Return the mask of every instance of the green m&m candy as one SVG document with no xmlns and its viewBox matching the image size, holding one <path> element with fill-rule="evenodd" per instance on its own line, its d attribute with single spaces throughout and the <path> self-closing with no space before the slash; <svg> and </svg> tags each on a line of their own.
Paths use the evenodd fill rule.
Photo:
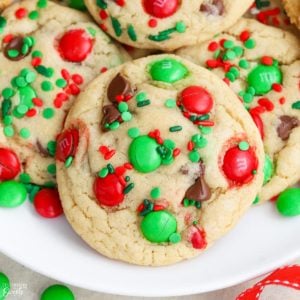
<svg viewBox="0 0 300 300">
<path fill-rule="evenodd" d="M 10 290 L 10 282 L 8 278 L 4 273 L 0 273 L 0 300 L 4 300 L 5 299 L 7 295 Z"/>
<path fill-rule="evenodd" d="M 161 166 L 162 160 L 157 150 L 158 144 L 155 140 L 147 136 L 139 136 L 133 140 L 129 148 L 129 160 L 136 170 L 142 173 L 148 173 L 154 171 Z"/>
<path fill-rule="evenodd" d="M 264 184 L 265 184 L 270 181 L 274 173 L 274 166 L 272 161 L 269 155 L 266 154 L 265 156 L 264 169 L 263 168 L 264 174 Z"/>
<path fill-rule="evenodd" d="M 9 180 L 11 181 L 7 181 L 0 183 L 0 207 L 16 207 L 20 205 L 26 200 L 27 194 L 26 188 L 24 184 L 13 180 Z"/>
<path fill-rule="evenodd" d="M 278 198 L 276 203 L 278 211 L 283 215 L 289 217 L 300 215 L 300 188 L 288 188 L 288 189 L 281 193 Z"/>
<path fill-rule="evenodd" d="M 50 286 L 46 289 L 45 289 L 40 298 L 40 300 L 73 300 L 75 299 L 74 295 L 71 290 L 67 287 L 62 285 L 57 285 L 59 284 Z"/>
<path fill-rule="evenodd" d="M 168 242 L 171 235 L 175 233 L 177 229 L 177 222 L 174 216 L 170 213 L 166 211 L 163 210 L 151 212 L 145 216 L 146 217 L 142 220 L 141 227 L 142 232 L 145 238 L 151 242 L 156 243 Z"/>
<path fill-rule="evenodd" d="M 184 78 L 188 75 L 188 69 L 180 62 L 174 59 L 170 58 L 166 58 L 153 63 L 150 67 L 150 74 L 153 80 L 158 81 L 169 83 L 173 83 L 178 81 Z"/>
<path fill-rule="evenodd" d="M 249 86 L 254 88 L 255 90 L 255 94 L 258 95 L 263 95 L 267 93 L 272 90 L 272 85 L 275 83 L 282 83 L 282 73 L 280 69 L 276 66 L 259 65 L 253 69 L 249 74 L 247 79 Z"/>
</svg>

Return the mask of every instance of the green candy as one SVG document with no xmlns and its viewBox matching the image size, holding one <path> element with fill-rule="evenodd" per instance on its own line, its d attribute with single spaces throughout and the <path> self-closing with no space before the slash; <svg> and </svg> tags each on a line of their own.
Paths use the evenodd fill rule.
<svg viewBox="0 0 300 300">
<path fill-rule="evenodd" d="M 10 282 L 8 278 L 4 273 L 0 273 L 0 300 L 4 300 L 5 299 L 7 295 L 10 290 Z"/>
<path fill-rule="evenodd" d="M 159 146 L 155 140 L 147 136 L 140 136 L 135 138 L 131 144 L 129 148 L 129 157 L 130 161 L 136 170 L 142 173 L 148 173 L 154 171 L 161 166 L 162 160 L 157 150 L 158 145 Z"/>
<path fill-rule="evenodd" d="M 278 198 L 276 203 L 278 211 L 284 216 L 291 217 L 300 215 L 300 188 L 288 188 L 288 189 L 281 193 Z"/>
<path fill-rule="evenodd" d="M 265 155 L 264 170 L 263 168 L 264 174 L 264 185 L 268 182 L 269 182 L 272 177 L 274 173 L 274 166 L 272 161 L 268 154 Z"/>
<path fill-rule="evenodd" d="M 168 242 L 171 235 L 176 232 L 177 228 L 177 221 L 173 215 L 166 211 L 157 211 L 155 212 L 151 212 L 145 216 L 141 224 L 141 229 L 143 234 L 145 238 L 151 242 L 155 243 L 159 243 Z"/>
<path fill-rule="evenodd" d="M 40 300 L 75 300 L 75 297 L 73 293 L 68 287 L 61 285 L 56 284 L 56 285 L 49 286 L 48 288 L 44 290 L 40 298 Z"/>
<path fill-rule="evenodd" d="M 0 183 L 0 207 L 16 207 L 20 205 L 26 200 L 27 192 L 25 187 L 24 184 L 18 182 L 13 180 L 9 180 L 11 181 L 7 181 Z"/>
<path fill-rule="evenodd" d="M 282 83 L 282 73 L 280 69 L 276 66 L 259 65 L 253 69 L 249 74 L 247 80 L 249 85 L 255 89 L 255 94 L 258 95 L 263 95 L 267 93 L 272 90 L 272 85 L 275 83 Z"/>
<path fill-rule="evenodd" d="M 176 60 L 170 58 L 166 58 L 153 63 L 150 67 L 150 74 L 153 80 L 158 81 L 169 83 L 174 83 L 184 78 L 188 75 L 188 69 L 180 62 Z"/>
<path fill-rule="evenodd" d="M 27 87 L 19 88 L 18 92 L 19 91 L 20 102 L 30 108 L 32 108 L 34 106 L 32 102 L 32 99 L 36 97 L 36 93 L 35 92 L 30 86 L 25 86 Z"/>
<path fill-rule="evenodd" d="M 86 10 L 86 7 L 83 0 L 69 0 L 68 3 L 69 7 L 80 10 L 82 10 L 82 11 Z"/>
</svg>

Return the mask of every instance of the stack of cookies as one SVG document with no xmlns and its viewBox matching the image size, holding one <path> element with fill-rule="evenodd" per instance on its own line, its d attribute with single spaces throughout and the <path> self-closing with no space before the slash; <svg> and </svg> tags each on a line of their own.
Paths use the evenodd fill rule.
<svg viewBox="0 0 300 300">
<path fill-rule="evenodd" d="M 135 264 L 157 266 L 175 263 L 196 256 L 205 250 L 232 228 L 253 204 L 272 200 L 282 216 L 300 216 L 300 189 L 295 186 L 300 179 L 300 12 L 299 1 L 235 0 L 74 0 L 64 1 L 26 0 L 13 3 L 3 11 L 0 17 L 0 118 L 0 207 L 17 207 L 27 199 L 32 202 L 36 212 L 44 218 L 55 218 L 64 214 L 75 231 L 92 247 L 105 256 Z M 1 1 L 0 10 L 11 1 Z"/>
</svg>

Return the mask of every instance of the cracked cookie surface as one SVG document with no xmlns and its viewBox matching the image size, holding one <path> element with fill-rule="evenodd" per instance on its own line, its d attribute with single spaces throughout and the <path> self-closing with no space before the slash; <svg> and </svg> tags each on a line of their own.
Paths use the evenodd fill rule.
<svg viewBox="0 0 300 300">
<path fill-rule="evenodd" d="M 245 106 L 249 111 L 260 131 L 262 136 L 267 157 L 265 165 L 265 184 L 259 196 L 260 201 L 270 200 L 288 187 L 296 183 L 300 178 L 300 94 L 299 90 L 300 70 L 300 46 L 297 37 L 288 32 L 261 24 L 253 20 L 242 19 L 228 30 L 216 38 L 195 46 L 181 49 L 176 53 L 199 65 L 208 67 L 217 75 L 225 80 L 235 93 L 239 95 Z"/>
<path fill-rule="evenodd" d="M 0 18 L 0 85 L 1 117 L 3 128 L 3 133 L 7 136 L 8 146 L 18 155 L 25 173 L 30 176 L 31 183 L 42 185 L 49 181 L 55 182 L 55 163 L 54 158 L 56 134 L 62 129 L 64 119 L 74 99 L 91 79 L 110 68 L 119 65 L 130 58 L 124 50 L 113 44 L 109 37 L 104 34 L 92 21 L 86 14 L 43 0 L 39 1 L 24 1 L 15 4 L 5 10 Z"/>
<path fill-rule="evenodd" d="M 283 0 L 283 4 L 286 11 L 290 19 L 291 23 L 295 25 L 299 30 L 300 28 L 300 2 L 297 0 Z"/>
<path fill-rule="evenodd" d="M 139 48 L 157 49 L 170 51 L 184 46 L 193 44 L 202 41 L 211 37 L 232 25 L 247 9 L 252 4 L 253 0 L 196 0 L 192 1 L 166 0 L 126 0 L 128 1 L 85 0 L 85 4 L 102 29 L 106 31 L 120 42 Z"/>
<path fill-rule="evenodd" d="M 92 247 L 102 254 L 111 258 L 141 265 L 166 265 L 193 257 L 205 250 L 232 228 L 251 205 L 262 184 L 264 153 L 258 130 L 232 91 L 212 73 L 176 56 L 170 55 L 156 55 L 134 61 L 111 70 L 95 79 L 77 99 L 67 118 L 63 132 L 58 136 L 56 153 L 58 185 L 66 217 L 76 232 Z"/>
</svg>

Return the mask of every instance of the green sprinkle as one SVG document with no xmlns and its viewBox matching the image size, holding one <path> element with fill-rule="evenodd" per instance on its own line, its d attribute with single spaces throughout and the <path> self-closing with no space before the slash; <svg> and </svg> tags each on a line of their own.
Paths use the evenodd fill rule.
<svg viewBox="0 0 300 300">
<path fill-rule="evenodd" d="M 186 197 L 183 201 L 183 205 L 184 207 L 188 207 L 189 205 L 189 199 L 186 199 Z"/>
<path fill-rule="evenodd" d="M 251 49 L 255 48 L 256 44 L 256 42 L 252 39 L 248 39 L 244 44 L 247 49 Z"/>
<path fill-rule="evenodd" d="M 226 60 L 232 60 L 236 58 L 236 55 L 234 51 L 232 50 L 227 50 L 225 54 L 223 59 Z"/>
<path fill-rule="evenodd" d="M 251 103 L 252 102 L 254 98 L 252 94 L 248 93 L 246 93 L 243 95 L 243 99 L 245 103 Z"/>
<path fill-rule="evenodd" d="M 112 123 L 109 125 L 110 130 L 111 129 L 112 130 L 116 130 L 120 127 L 120 123 L 116 121 Z"/>
<path fill-rule="evenodd" d="M 130 176 L 126 176 L 125 179 L 126 182 L 129 182 L 130 180 Z"/>
<path fill-rule="evenodd" d="M 25 80 L 27 83 L 31 83 L 35 81 L 36 78 L 36 74 L 33 72 L 28 72 L 25 76 Z"/>
<path fill-rule="evenodd" d="M 27 54 L 29 50 L 29 46 L 26 44 L 24 44 L 21 49 L 21 53 L 24 55 L 26 55 Z"/>
<path fill-rule="evenodd" d="M 177 22 L 175 27 L 177 32 L 182 33 L 184 33 L 186 30 L 186 26 L 184 22 L 180 21 L 178 22 Z"/>
<path fill-rule="evenodd" d="M 145 92 L 141 92 L 137 94 L 135 98 L 137 102 L 139 102 L 143 101 L 147 99 L 147 96 Z"/>
<path fill-rule="evenodd" d="M 181 235 L 178 233 L 174 233 L 170 235 L 169 239 L 170 243 L 175 244 L 180 242 L 181 240 Z"/>
<path fill-rule="evenodd" d="M 36 50 L 32 52 L 32 56 L 33 58 L 38 57 L 42 58 L 43 56 L 42 52 L 37 50 Z"/>
<path fill-rule="evenodd" d="M 140 130 L 136 127 L 132 127 L 134 128 L 130 128 L 128 131 L 128 136 L 133 139 L 139 136 L 140 134 Z"/>
<path fill-rule="evenodd" d="M 226 40 L 224 43 L 224 48 L 226 49 L 230 49 L 234 47 L 234 42 L 230 40 Z"/>
<path fill-rule="evenodd" d="M 120 102 L 118 105 L 118 109 L 120 113 L 127 112 L 128 110 L 128 104 L 125 102 Z"/>
<path fill-rule="evenodd" d="M 55 113 L 55 112 L 53 108 L 45 108 L 43 111 L 43 117 L 46 119 L 50 119 L 54 117 Z"/>
<path fill-rule="evenodd" d="M 29 174 L 27 173 L 21 173 L 19 177 L 19 179 L 22 183 L 27 184 L 31 182 L 31 179 Z"/>
<path fill-rule="evenodd" d="M 41 85 L 42 90 L 47 92 L 53 90 L 53 84 L 49 81 L 43 81 Z"/>
<path fill-rule="evenodd" d="M 4 135 L 7 137 L 11 137 L 14 136 L 14 130 L 12 126 L 5 126 L 3 130 L 4 131 Z"/>
<path fill-rule="evenodd" d="M 247 151 L 249 148 L 250 147 L 248 142 L 244 141 L 241 141 L 238 146 L 240 150 L 245 151 Z"/>
<path fill-rule="evenodd" d="M 39 14 L 38 11 L 31 11 L 28 16 L 30 18 L 28 19 L 35 20 L 39 18 Z"/>
<path fill-rule="evenodd" d="M 39 0 L 37 3 L 37 7 L 39 8 L 43 8 L 47 7 L 48 2 L 47 4 L 47 2 L 49 1 L 45 0 Z"/>
<path fill-rule="evenodd" d="M 101 8 L 102 9 L 106 9 L 107 8 L 107 4 L 106 1 L 102 0 L 96 0 L 96 2 L 97 6 Z"/>
<path fill-rule="evenodd" d="M 2 16 L 0 16 L 0 28 L 4 28 L 5 27 L 7 23 L 6 19 Z"/>
<path fill-rule="evenodd" d="M 66 159 L 65 163 L 65 167 L 68 168 L 72 165 L 73 159 L 73 158 L 74 157 L 70 156 Z"/>
<path fill-rule="evenodd" d="M 10 88 L 6 88 L 2 91 L 2 95 L 4 99 L 8 99 L 12 97 L 14 94 L 14 90 Z"/>
<path fill-rule="evenodd" d="M 5 126 L 11 125 L 13 122 L 13 117 L 9 115 L 8 115 L 3 118 L 3 122 Z"/>
<path fill-rule="evenodd" d="M 239 72 L 238 68 L 235 67 L 231 67 L 230 70 L 231 73 L 234 74 L 234 75 L 236 78 L 240 76 L 240 72 Z"/>
<path fill-rule="evenodd" d="M 176 125 L 177 126 L 173 126 L 169 128 L 169 131 L 172 132 L 177 132 L 182 130 L 182 126 Z"/>
<path fill-rule="evenodd" d="M 189 153 L 189 157 L 190 161 L 194 162 L 195 163 L 199 162 L 200 160 L 200 154 L 196 151 L 194 150 Z"/>
<path fill-rule="evenodd" d="M 27 113 L 28 109 L 29 108 L 25 105 L 22 104 L 18 105 L 16 109 L 17 109 L 18 113 L 24 115 Z"/>
<path fill-rule="evenodd" d="M 292 104 L 292 108 L 294 109 L 298 109 L 299 111 L 300 107 L 300 100 L 298 101 L 297 101 Z"/>
<path fill-rule="evenodd" d="M 229 72 L 228 71 L 225 75 L 226 79 L 227 78 L 232 82 L 234 82 L 236 79 L 235 75 L 233 73 Z"/>
<path fill-rule="evenodd" d="M 256 197 L 252 204 L 257 204 L 260 200 L 258 196 L 256 196 Z"/>
<path fill-rule="evenodd" d="M 101 178 L 104 178 L 108 175 L 109 171 L 107 168 L 102 168 L 104 169 L 101 169 L 99 173 L 98 172 L 98 176 Z"/>
<path fill-rule="evenodd" d="M 115 33 L 117 37 L 120 37 L 122 34 L 122 30 L 121 25 L 117 18 L 111 17 L 111 22 Z"/>
<path fill-rule="evenodd" d="M 31 134 L 29 129 L 25 128 L 22 128 L 19 133 L 19 134 L 23 139 L 27 139 L 29 138 Z"/>
<path fill-rule="evenodd" d="M 54 164 L 50 164 L 49 166 L 48 164 L 47 170 L 49 174 L 54 175 L 56 174 L 56 165 Z"/>
<path fill-rule="evenodd" d="M 123 112 L 121 115 L 121 116 L 123 120 L 123 121 L 127 122 L 131 120 L 132 118 L 132 114 L 129 112 Z"/>
<path fill-rule="evenodd" d="M 42 65 L 38 65 L 40 66 L 36 66 L 35 69 L 38 73 L 48 78 L 51 78 L 53 76 L 54 72 L 55 71 L 51 68 L 48 68 Z"/>
<path fill-rule="evenodd" d="M 29 199 L 31 203 L 33 202 L 36 195 L 40 190 L 41 189 L 38 185 L 34 185 L 30 184 L 31 188 L 29 192 L 28 190 L 29 198 Z M 28 183 L 27 186 L 29 185 Z"/>
<path fill-rule="evenodd" d="M 125 195 L 129 193 L 134 187 L 134 183 L 131 183 L 125 187 L 123 191 L 123 192 Z"/>
<path fill-rule="evenodd" d="M 176 107 L 176 101 L 173 99 L 167 99 L 165 102 L 165 107 L 169 108 L 173 108 Z"/>
<path fill-rule="evenodd" d="M 95 37 L 96 35 L 96 31 L 97 33 L 96 29 L 92 28 L 93 27 L 88 27 L 88 29 L 87 29 L 89 33 L 90 33 L 92 37 Z"/>
<path fill-rule="evenodd" d="M 239 46 L 237 46 L 232 49 L 235 53 L 236 55 L 237 56 L 242 56 L 244 52 L 243 48 Z"/>
<path fill-rule="evenodd" d="M 131 24 L 130 24 L 127 29 L 128 36 L 129 36 L 132 41 L 137 41 L 137 36 L 133 25 Z"/>
<path fill-rule="evenodd" d="M 218 59 L 221 53 L 221 50 L 219 49 L 215 51 L 213 55 L 213 58 L 217 59 L 217 57 Z"/>
<path fill-rule="evenodd" d="M 113 174 L 114 172 L 114 168 L 112 164 L 107 164 L 107 168 L 109 172 L 109 173 Z"/>
<path fill-rule="evenodd" d="M 17 50 L 11 49 L 10 51 L 9 49 L 7 53 L 10 58 L 14 58 L 18 57 L 19 53 L 19 51 Z"/>
<path fill-rule="evenodd" d="M 15 84 L 16 82 L 17 87 L 25 87 L 27 86 L 27 82 L 26 82 L 25 78 L 20 76 L 19 78 L 18 76 L 15 80 Z"/>
<path fill-rule="evenodd" d="M 250 86 L 251 87 L 248 87 L 246 92 L 254 96 L 255 95 L 255 91 L 254 87 Z"/>
<path fill-rule="evenodd" d="M 141 101 L 137 103 L 137 107 L 142 107 L 147 106 L 151 104 L 151 101 L 149 100 L 143 100 L 145 101 Z"/>
<path fill-rule="evenodd" d="M 200 201 L 196 201 L 195 206 L 197 209 L 201 209 L 202 205 L 202 203 Z"/>
<path fill-rule="evenodd" d="M 65 80 L 62 78 L 58 79 L 56 81 L 56 86 L 60 88 L 63 88 L 67 86 L 67 84 L 66 80 Z"/>
<path fill-rule="evenodd" d="M 150 195 L 153 199 L 157 199 L 160 198 L 161 194 L 161 191 L 159 187 L 156 187 L 152 189 L 150 193 Z"/>
<path fill-rule="evenodd" d="M 49 141 L 47 144 L 47 149 L 50 155 L 53 156 L 55 155 L 56 149 L 56 145 L 57 145 L 56 141 Z"/>
<path fill-rule="evenodd" d="M 211 128 L 213 127 L 198 126 L 200 127 L 198 127 L 203 135 L 206 135 L 211 133 L 213 129 Z"/>
</svg>

